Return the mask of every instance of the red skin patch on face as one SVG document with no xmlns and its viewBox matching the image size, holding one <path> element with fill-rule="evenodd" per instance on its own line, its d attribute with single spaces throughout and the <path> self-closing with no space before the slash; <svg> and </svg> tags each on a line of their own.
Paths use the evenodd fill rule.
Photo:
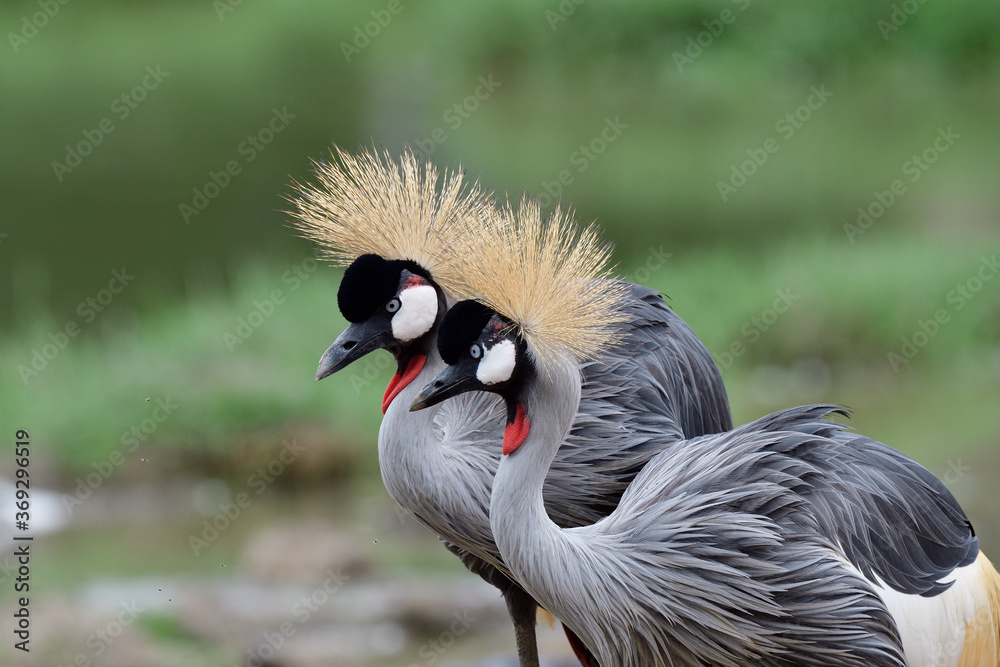
<svg viewBox="0 0 1000 667">
<path fill-rule="evenodd" d="M 524 442 L 528 435 L 530 428 L 530 421 L 527 417 L 525 408 L 522 403 L 518 403 L 516 407 L 516 412 L 514 420 L 506 425 L 504 432 L 502 454 L 507 455 L 513 452 Z"/>
<path fill-rule="evenodd" d="M 411 275 L 406 279 L 406 283 L 404 289 L 417 286 L 428 284 L 422 277 L 415 275 Z"/>
<path fill-rule="evenodd" d="M 412 357 L 401 375 L 397 370 L 391 379 L 386 389 L 382 402 L 382 412 L 385 414 L 392 401 L 406 386 L 412 382 L 422 369 L 427 359 L 426 355 L 418 354 Z"/>
</svg>

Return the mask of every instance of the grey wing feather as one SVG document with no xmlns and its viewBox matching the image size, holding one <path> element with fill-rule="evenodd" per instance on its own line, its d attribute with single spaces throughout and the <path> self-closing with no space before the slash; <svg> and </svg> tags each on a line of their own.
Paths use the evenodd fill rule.
<svg viewBox="0 0 1000 667">
<path fill-rule="evenodd" d="M 847 430 L 847 426 L 822 418 L 832 413 L 848 414 L 844 408 L 831 405 L 811 405 L 777 412 L 753 423 L 766 430 L 790 430 L 822 436 L 821 445 L 784 452 L 799 457 L 823 472 L 801 491 L 809 502 L 822 531 L 838 542 L 847 558 L 869 579 L 874 575 L 900 593 L 937 596 L 951 585 L 941 582 L 956 568 L 973 563 L 979 552 L 979 542 L 970 521 L 955 498 L 942 482 L 916 461 L 880 442 Z"/>
<path fill-rule="evenodd" d="M 627 282 L 631 320 L 624 328 L 622 344 L 606 351 L 599 360 L 584 365 L 582 396 L 574 425 L 551 468 L 545 486 L 546 505 L 553 520 L 562 527 L 591 524 L 613 511 L 626 487 L 647 462 L 669 444 L 700 435 L 728 430 L 733 426 L 727 397 L 720 373 L 708 351 L 687 324 L 668 308 L 657 291 Z"/>
<path fill-rule="evenodd" d="M 746 426 L 762 430 L 789 430 L 823 436 L 822 446 L 812 446 L 793 453 L 823 472 L 804 492 L 821 530 L 841 547 L 846 557 L 870 580 L 875 575 L 887 585 L 903 593 L 935 596 L 950 587 L 941 581 L 955 568 L 973 563 L 980 548 L 970 521 L 948 488 L 927 469 L 903 453 L 824 418 L 831 413 L 848 414 L 840 405 L 809 405 L 773 413 Z M 731 430 L 732 425 L 727 396 L 716 364 L 689 326 L 668 308 L 656 291 L 629 284 L 633 319 L 624 345 L 584 372 L 585 381 L 581 412 L 588 403 L 587 381 L 606 388 L 622 382 L 628 386 L 611 400 L 613 407 L 629 412 L 629 435 L 616 445 L 625 465 L 647 461 L 650 451 L 674 445 L 672 438 L 688 438 Z M 591 439 L 608 438 L 607 422 L 578 423 L 571 435 Z M 586 414 L 600 415 L 599 407 L 590 407 Z M 658 434 L 652 447 L 644 437 Z"/>
<path fill-rule="evenodd" d="M 659 292 L 646 287 L 627 284 L 632 301 L 627 309 L 633 316 L 630 334 L 633 347 L 639 349 L 637 362 L 641 371 L 649 375 L 638 379 L 650 381 L 638 392 L 652 410 L 656 410 L 665 398 L 651 396 L 651 392 L 667 391 L 665 400 L 674 410 L 674 418 L 686 438 L 732 430 L 733 425 L 728 398 L 720 372 L 709 352 L 687 323 L 669 308 Z"/>
<path fill-rule="evenodd" d="M 602 656 L 618 664 L 653 664 L 667 654 L 678 664 L 703 665 L 906 665 L 895 624 L 886 607 L 868 583 L 842 565 L 833 542 L 819 530 L 810 500 L 802 491 L 823 478 L 823 471 L 803 452 L 826 446 L 826 438 L 806 432 L 767 431 L 754 424 L 723 434 L 698 438 L 681 447 L 669 448 L 642 470 L 614 513 L 591 528 L 581 529 L 591 559 L 601 559 L 580 573 L 580 588 L 629 600 L 629 605 L 615 605 L 597 597 L 587 603 L 608 611 L 607 626 L 587 633 L 592 637 L 618 638 L 600 649 Z M 586 612 L 571 620 L 583 625 L 595 622 Z M 633 640 L 625 643 L 618 628 L 628 628 Z M 567 600 L 588 594 L 575 590 L 567 593 Z"/>
<path fill-rule="evenodd" d="M 777 440 L 770 446 L 786 448 L 785 453 L 813 466 L 820 474 L 812 475 L 799 491 L 808 502 L 819 530 L 837 544 L 847 559 L 871 581 L 876 576 L 888 586 L 902 593 L 935 596 L 948 589 L 951 583 L 942 583 L 954 569 L 974 562 L 979 552 L 979 542 L 970 521 L 953 495 L 942 482 L 924 467 L 906 455 L 880 442 L 848 430 L 846 426 L 825 418 L 832 414 L 849 414 L 842 406 L 819 404 L 786 409 L 763 417 L 741 428 L 769 431 L 791 431 L 821 436 L 821 440 L 799 449 L 789 449 L 793 440 Z"/>
</svg>

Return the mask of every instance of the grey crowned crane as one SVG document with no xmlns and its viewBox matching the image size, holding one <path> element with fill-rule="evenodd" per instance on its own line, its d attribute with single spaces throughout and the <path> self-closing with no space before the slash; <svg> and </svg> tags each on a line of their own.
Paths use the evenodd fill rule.
<svg viewBox="0 0 1000 667">
<path fill-rule="evenodd" d="M 520 217 L 508 212 L 484 229 L 475 259 L 459 251 L 466 291 L 477 296 L 452 307 L 439 328 L 438 351 L 449 365 L 413 401 L 415 411 L 460 394 L 484 391 L 502 396 L 508 409 L 501 459 L 492 488 L 489 525 L 504 563 L 523 588 L 571 629 L 603 667 L 809 665 L 985 667 L 1000 666 L 1000 577 L 980 549 L 968 520 L 945 486 L 917 463 L 881 443 L 848 432 L 823 416 L 837 408 L 815 405 L 783 411 L 728 432 L 668 445 L 642 469 L 610 515 L 591 525 L 569 528 L 554 523 L 543 501 L 543 482 L 578 411 L 582 391 L 580 361 L 608 353 L 619 341 L 630 295 L 602 272 L 609 252 L 592 228 L 582 231 L 557 216 L 545 225 L 535 209 Z"/>
<path fill-rule="evenodd" d="M 471 394 L 418 414 L 407 412 L 413 396 L 445 366 L 436 349 L 437 328 L 460 283 L 453 248 L 456 237 L 462 237 L 464 250 L 471 251 L 493 203 L 477 189 L 463 190 L 461 173 L 439 175 L 431 165 L 423 165 L 408 151 L 397 165 L 388 155 L 369 152 L 354 156 L 338 150 L 330 163 L 315 163 L 316 185 L 299 185 L 294 214 L 297 227 L 322 247 L 327 257 L 347 267 L 338 294 L 338 307 L 350 324 L 322 356 L 316 378 L 322 379 L 376 349 L 388 349 L 398 364 L 382 401 L 384 416 L 378 439 L 379 464 L 385 487 L 394 500 L 440 537 L 465 565 L 501 590 L 511 614 L 522 666 L 537 665 L 534 631 L 537 604 L 510 575 L 493 540 L 488 515 L 491 488 L 500 452 L 486 445 L 500 439 L 504 428 L 503 402 L 491 395 Z M 637 472 L 670 438 L 677 440 L 732 428 L 729 407 L 721 377 L 709 353 L 687 325 L 667 307 L 655 290 L 617 282 L 633 298 L 618 329 L 622 344 L 616 351 L 584 366 L 578 414 L 544 481 L 546 509 L 560 526 L 589 525 L 610 513 Z M 590 662 L 578 640 L 567 633 L 582 663 Z"/>
</svg>

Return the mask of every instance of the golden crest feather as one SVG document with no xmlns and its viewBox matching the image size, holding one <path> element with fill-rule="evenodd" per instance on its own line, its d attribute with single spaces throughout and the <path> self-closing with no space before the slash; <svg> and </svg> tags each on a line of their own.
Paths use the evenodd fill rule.
<svg viewBox="0 0 1000 667">
<path fill-rule="evenodd" d="M 537 203 L 524 198 L 516 212 L 508 205 L 492 209 L 488 218 L 481 221 L 482 237 L 474 240 L 474 246 L 457 252 L 457 264 L 467 292 L 512 322 L 543 369 L 550 369 L 557 360 L 569 356 L 579 361 L 595 358 L 605 347 L 620 342 L 620 324 L 630 319 L 623 308 L 626 293 L 625 285 L 613 279 L 608 265 L 613 246 L 602 241 L 599 228 L 593 224 L 580 228 L 571 213 L 557 209 L 545 220 Z"/>
<path fill-rule="evenodd" d="M 459 171 L 439 173 L 433 164 L 420 161 L 409 148 L 396 163 L 387 151 L 380 154 L 372 148 L 353 155 L 335 146 L 331 151 L 331 161 L 313 161 L 315 184 L 292 183 L 299 196 L 289 199 L 295 209 L 290 212 L 297 230 L 320 246 L 322 256 L 340 265 L 348 265 L 360 255 L 371 253 L 389 260 L 408 259 L 422 266 L 447 293 L 455 294 L 459 284 L 459 272 L 450 260 L 454 255 L 449 249 L 452 236 L 473 225 L 493 204 L 476 184 L 463 189 L 463 173 Z"/>
</svg>

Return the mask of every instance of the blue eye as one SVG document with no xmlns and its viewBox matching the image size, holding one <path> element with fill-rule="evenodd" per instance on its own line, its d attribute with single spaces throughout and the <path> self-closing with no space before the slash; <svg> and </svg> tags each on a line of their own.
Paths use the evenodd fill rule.
<svg viewBox="0 0 1000 667">
<path fill-rule="evenodd" d="M 401 305 L 400 301 L 396 296 L 387 303 L 385 307 L 387 312 L 394 313 L 398 311 Z"/>
<path fill-rule="evenodd" d="M 469 352 L 470 356 L 474 359 L 479 359 L 482 355 L 482 351 L 481 347 L 477 344 L 473 344 L 470 348 Z"/>
</svg>

